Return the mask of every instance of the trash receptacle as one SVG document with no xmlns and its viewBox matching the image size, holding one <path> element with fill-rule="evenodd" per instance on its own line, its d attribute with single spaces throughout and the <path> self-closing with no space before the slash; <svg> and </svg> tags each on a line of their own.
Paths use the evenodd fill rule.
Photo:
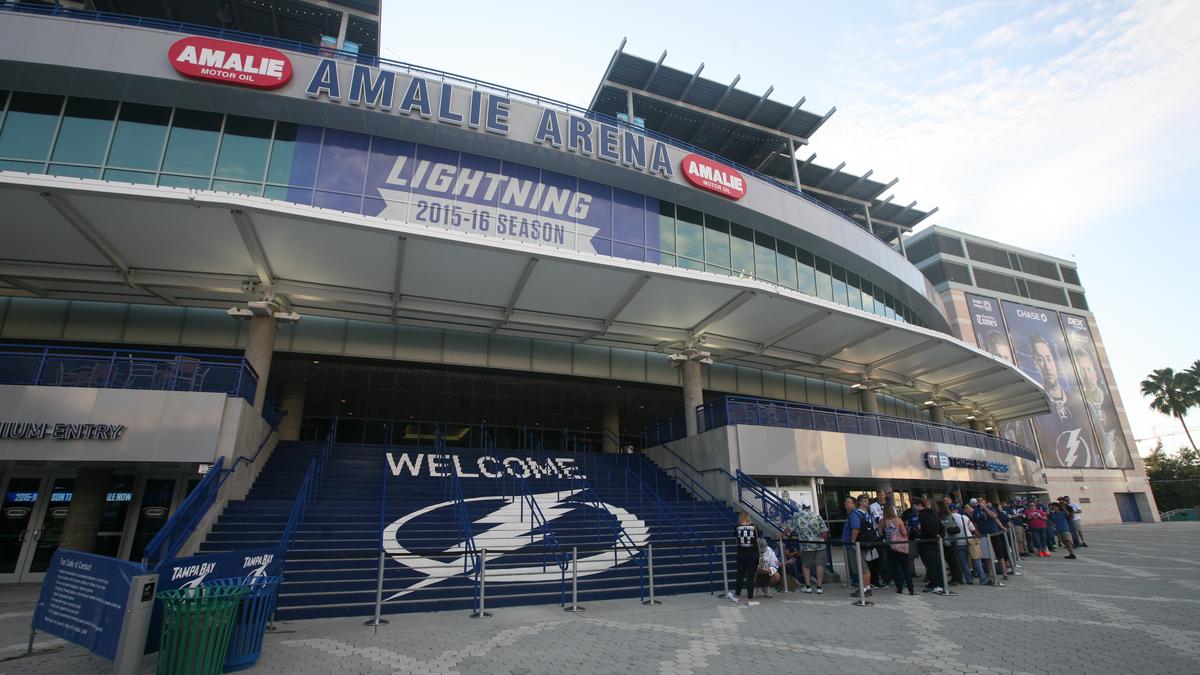
<svg viewBox="0 0 1200 675">
<path fill-rule="evenodd" d="M 218 579 L 205 582 L 206 587 L 242 588 L 247 591 L 241 598 L 234 620 L 224 667 L 225 672 L 245 669 L 255 664 L 261 655 L 262 645 L 267 623 L 275 609 L 278 587 L 282 580 L 282 576 L 259 576 L 253 577 Z"/>
<path fill-rule="evenodd" d="M 249 590 L 242 586 L 202 586 L 197 588 L 175 589 L 158 593 L 157 598 L 163 602 L 162 632 L 156 672 L 160 675 L 213 675 L 221 673 L 228 649 L 233 620 L 241 599 Z"/>
</svg>

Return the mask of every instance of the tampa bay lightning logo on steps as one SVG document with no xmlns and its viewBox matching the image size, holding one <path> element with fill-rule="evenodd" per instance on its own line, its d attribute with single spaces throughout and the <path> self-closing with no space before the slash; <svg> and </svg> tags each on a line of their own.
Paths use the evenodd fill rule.
<svg viewBox="0 0 1200 675">
<path fill-rule="evenodd" d="M 489 563 L 525 546 L 542 543 L 541 527 L 534 521 L 528 505 L 523 499 L 509 496 L 482 496 L 464 499 L 469 505 L 495 501 L 496 506 L 485 515 L 474 519 L 472 527 L 477 530 L 488 527 L 473 536 L 476 549 L 488 549 L 487 583 L 559 581 L 561 572 L 557 565 L 534 565 L 518 567 L 499 565 L 492 567 Z M 392 600 L 456 576 L 464 575 L 465 541 L 445 549 L 444 553 L 454 558 L 446 561 L 414 555 L 401 543 L 406 525 L 423 516 L 445 508 L 453 508 L 457 502 L 447 501 L 428 506 L 403 516 L 386 527 L 383 533 L 384 549 L 391 559 L 427 577 L 386 598 Z M 649 540 L 650 534 L 644 521 L 627 510 L 607 503 L 574 500 L 583 490 L 566 490 L 531 495 L 547 525 L 579 509 L 594 509 L 598 506 L 612 516 L 625 530 L 635 548 L 640 550 Z M 577 572 L 580 577 L 598 574 L 627 562 L 634 555 L 628 548 L 615 545 L 610 549 L 579 555 Z"/>
</svg>

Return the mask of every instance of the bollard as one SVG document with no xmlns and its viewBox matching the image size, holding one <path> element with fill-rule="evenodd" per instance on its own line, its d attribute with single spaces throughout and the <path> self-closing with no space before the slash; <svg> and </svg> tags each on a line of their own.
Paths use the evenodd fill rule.
<svg viewBox="0 0 1200 675">
<path fill-rule="evenodd" d="M 370 626 L 377 627 L 381 625 L 386 625 L 389 621 L 381 619 L 381 613 L 385 557 L 385 553 L 382 548 L 379 553 L 378 569 L 377 574 L 377 583 L 374 614 L 372 619 L 364 622 L 364 626 Z"/>
<path fill-rule="evenodd" d="M 779 541 L 780 559 L 780 571 L 781 575 L 783 592 L 785 593 L 789 592 L 787 578 L 787 567 L 785 549 L 782 537 Z"/>
<path fill-rule="evenodd" d="M 492 617 L 491 613 L 485 611 L 486 589 L 486 548 L 480 550 L 479 579 L 479 607 L 477 611 L 470 615 L 473 618 L 483 618 Z"/>
<path fill-rule="evenodd" d="M 577 547 L 572 547 L 572 601 L 571 606 L 565 609 L 565 611 L 575 613 L 584 611 L 584 608 L 578 605 L 578 600 Z"/>
<path fill-rule="evenodd" d="M 858 600 L 851 603 L 856 606 L 867 606 L 875 603 L 866 600 L 865 595 L 864 570 L 865 562 L 861 554 L 861 543 L 856 540 L 854 543 L 854 554 L 856 557 L 856 563 L 859 592 L 859 596 Z"/>
<path fill-rule="evenodd" d="M 660 605 L 663 604 L 655 599 L 655 586 L 654 573 L 653 550 L 653 544 L 647 544 L 648 562 L 649 592 L 649 599 L 642 602 L 642 604 L 650 606 Z"/>
<path fill-rule="evenodd" d="M 1018 562 L 1019 558 L 1016 547 L 1016 539 L 1015 534 L 1011 528 L 1005 532 L 1009 542 L 1007 548 L 1012 575 L 1016 576 L 1023 575 L 1018 569 Z"/>
<path fill-rule="evenodd" d="M 724 591 L 727 596 L 730 592 L 729 585 L 728 572 L 727 549 L 726 543 L 723 539 L 721 542 L 721 563 Z"/>
<path fill-rule="evenodd" d="M 942 587 L 944 595 L 952 596 L 957 594 L 949 589 L 949 578 L 947 578 L 947 567 L 945 559 L 944 542 L 943 537 L 938 534 L 937 541 L 937 546 L 940 569 L 940 573 L 943 583 Z"/>
</svg>

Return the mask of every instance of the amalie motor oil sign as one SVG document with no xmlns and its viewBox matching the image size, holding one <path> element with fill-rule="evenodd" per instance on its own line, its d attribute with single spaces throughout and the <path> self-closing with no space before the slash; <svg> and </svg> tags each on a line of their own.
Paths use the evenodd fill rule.
<svg viewBox="0 0 1200 675">
<path fill-rule="evenodd" d="M 195 36 L 178 40 L 168 49 L 168 57 L 175 70 L 188 77 L 262 89 L 277 89 L 292 79 L 293 69 L 290 61 L 281 51 L 259 46 Z"/>
<path fill-rule="evenodd" d="M 686 180 L 696 187 L 722 195 L 736 201 L 746 195 L 746 182 L 741 173 L 731 167 L 722 164 L 697 154 L 689 154 L 681 160 L 681 169 Z"/>
</svg>

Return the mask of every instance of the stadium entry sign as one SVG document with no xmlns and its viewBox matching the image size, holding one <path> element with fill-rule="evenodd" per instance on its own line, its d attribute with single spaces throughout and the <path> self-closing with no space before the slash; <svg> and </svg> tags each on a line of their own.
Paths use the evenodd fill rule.
<svg viewBox="0 0 1200 675">
<path fill-rule="evenodd" d="M 277 89 L 291 80 L 293 70 L 290 60 L 280 51 L 264 47 L 201 37 L 186 37 L 175 42 L 168 50 L 169 60 L 176 71 L 188 77 L 262 89 Z"/>
<path fill-rule="evenodd" d="M 688 154 L 681 162 L 681 169 L 687 181 L 697 187 L 736 200 L 746 195 L 746 182 L 741 173 L 732 168 L 697 154 Z"/>
</svg>

